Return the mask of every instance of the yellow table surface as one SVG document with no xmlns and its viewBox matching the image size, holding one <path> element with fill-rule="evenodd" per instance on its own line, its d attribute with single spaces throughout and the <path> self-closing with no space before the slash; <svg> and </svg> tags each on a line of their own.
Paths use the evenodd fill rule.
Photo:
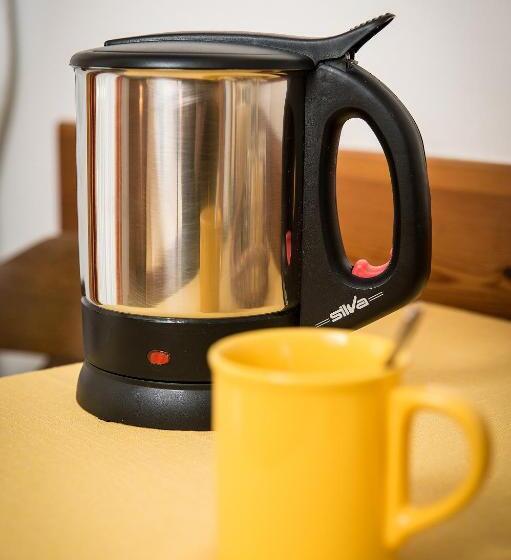
<svg viewBox="0 0 511 560">
<path fill-rule="evenodd" d="M 214 504 L 212 459 L 214 439 L 213 433 L 167 432 L 102 422 L 79 408 L 75 401 L 75 388 L 79 364 L 0 379 L 0 558 L 8 560 L 25 559 L 95 559 L 208 560 L 214 558 Z M 405 379 L 410 383 L 446 383 L 475 403 L 488 421 L 493 443 L 493 459 L 486 485 L 467 509 L 452 519 L 415 537 L 401 551 L 400 558 L 422 560 L 511 560 L 511 323 L 439 306 L 427 305 L 425 319 L 412 346 L 414 361 Z M 462 474 L 465 465 L 464 446 L 459 432 L 449 421 L 426 412 L 416 420 L 412 462 L 414 498 L 419 502 L 431 500 L 452 488 Z M 392 334 L 398 325 L 399 312 L 365 328 L 372 332 Z"/>
</svg>

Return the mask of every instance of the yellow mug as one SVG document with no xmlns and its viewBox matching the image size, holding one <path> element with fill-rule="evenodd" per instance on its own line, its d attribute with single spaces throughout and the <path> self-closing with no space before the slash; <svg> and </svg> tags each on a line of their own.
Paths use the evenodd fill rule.
<svg viewBox="0 0 511 560">
<path fill-rule="evenodd" d="M 398 546 L 410 535 L 440 521 L 461 508 L 480 486 L 487 462 L 488 446 L 483 423 L 470 406 L 458 398 L 436 387 L 399 386 L 399 381 L 406 359 L 402 358 L 394 369 L 385 368 L 384 363 L 394 344 L 385 338 L 331 329 L 287 328 L 262 330 L 230 336 L 213 345 L 208 356 L 213 375 L 213 421 L 216 432 L 219 514 L 219 560 L 390 560 Z M 466 478 L 453 493 L 436 503 L 419 507 L 409 503 L 407 489 L 408 439 L 411 416 L 419 409 L 428 409 L 447 414 L 460 424 L 467 438 L 471 458 Z"/>
</svg>

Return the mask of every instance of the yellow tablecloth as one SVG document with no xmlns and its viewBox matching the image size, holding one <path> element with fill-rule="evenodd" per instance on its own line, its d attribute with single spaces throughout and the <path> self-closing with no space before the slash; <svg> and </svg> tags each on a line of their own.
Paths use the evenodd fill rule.
<svg viewBox="0 0 511 560">
<path fill-rule="evenodd" d="M 94 559 L 209 560 L 214 558 L 214 516 L 212 460 L 214 437 L 211 433 L 169 432 L 105 423 L 79 409 L 74 397 L 76 382 L 79 364 L 0 379 L 0 560 L 67 560 Z M 511 560 L 511 323 L 430 304 L 412 349 L 415 362 L 406 377 L 409 383 L 447 383 L 475 403 L 488 420 L 494 446 L 493 460 L 486 486 L 468 508 L 453 519 L 414 538 L 402 549 L 401 558 L 419 560 Z M 464 450 L 460 435 L 447 420 L 427 413 L 417 419 L 412 465 L 414 494 L 418 502 L 433 499 L 452 488 L 464 469 Z M 373 332 L 392 334 L 399 318 L 399 312 L 366 328 Z"/>
</svg>

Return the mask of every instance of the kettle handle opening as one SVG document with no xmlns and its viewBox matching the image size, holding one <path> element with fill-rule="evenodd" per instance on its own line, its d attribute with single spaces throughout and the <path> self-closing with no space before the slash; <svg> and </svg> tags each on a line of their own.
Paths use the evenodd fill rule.
<svg viewBox="0 0 511 560">
<path fill-rule="evenodd" d="M 412 117 L 395 95 L 371 74 L 348 59 L 320 64 L 309 76 L 306 85 L 304 175 L 301 304 L 301 324 L 348 328 L 359 327 L 400 307 L 417 296 L 429 276 L 431 257 L 431 231 L 430 198 L 424 149 L 419 131 Z M 339 137 L 344 124 L 353 117 L 363 119 L 376 135 L 385 153 L 392 181 L 394 208 L 394 230 L 392 254 L 389 264 L 382 273 L 375 276 L 353 274 L 352 266 L 346 255 L 339 228 L 336 199 L 336 169 Z"/>
</svg>

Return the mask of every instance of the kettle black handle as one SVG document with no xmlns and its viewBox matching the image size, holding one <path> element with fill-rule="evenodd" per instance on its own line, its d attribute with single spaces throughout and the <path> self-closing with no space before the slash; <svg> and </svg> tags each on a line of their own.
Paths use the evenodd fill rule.
<svg viewBox="0 0 511 560">
<path fill-rule="evenodd" d="M 321 63 L 308 77 L 306 93 L 303 216 L 301 307 L 301 324 L 347 328 L 359 327 L 400 307 L 418 294 L 429 276 L 431 257 L 431 231 L 430 200 L 425 155 L 421 137 L 413 118 L 393 93 L 372 75 L 348 59 Z M 379 140 L 386 156 L 392 181 L 394 208 L 394 228 L 392 256 L 384 272 L 372 278 L 362 278 L 352 274 L 352 266 L 346 255 L 340 233 L 336 201 L 336 168 L 339 136 L 344 122 L 353 117 L 361 118 L 369 125 Z"/>
</svg>

